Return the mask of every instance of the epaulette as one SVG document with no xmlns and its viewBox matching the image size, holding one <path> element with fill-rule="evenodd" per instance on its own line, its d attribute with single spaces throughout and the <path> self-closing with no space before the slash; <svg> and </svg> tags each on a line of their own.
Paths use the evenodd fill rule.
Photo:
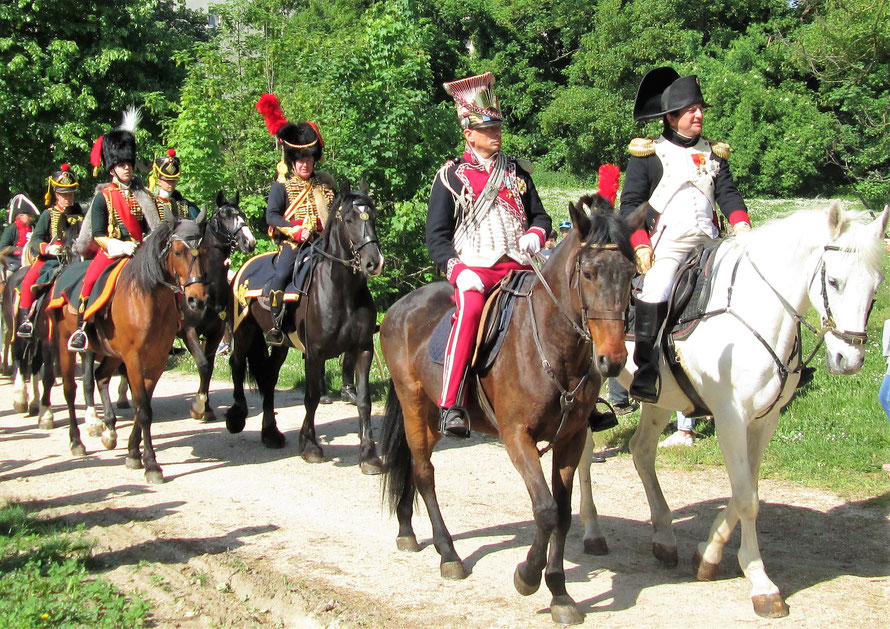
<svg viewBox="0 0 890 629">
<path fill-rule="evenodd" d="M 631 155 L 635 157 L 647 157 L 653 155 L 655 152 L 655 142 L 650 138 L 634 138 L 630 143 L 628 148 Z"/>
<path fill-rule="evenodd" d="M 527 160 L 523 158 L 515 158 L 518 165 L 530 175 L 534 173 L 534 166 L 531 161 Z"/>
<path fill-rule="evenodd" d="M 710 145 L 713 153 L 717 156 L 725 160 L 729 160 L 731 152 L 731 149 L 729 143 L 715 141 L 708 138 L 704 138 Z"/>
</svg>

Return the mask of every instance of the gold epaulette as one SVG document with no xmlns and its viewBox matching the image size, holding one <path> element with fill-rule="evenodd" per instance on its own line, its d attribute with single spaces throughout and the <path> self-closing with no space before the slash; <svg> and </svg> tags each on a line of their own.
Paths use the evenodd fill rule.
<svg viewBox="0 0 890 629">
<path fill-rule="evenodd" d="M 731 152 L 731 149 L 729 144 L 725 142 L 717 142 L 712 140 L 708 140 L 709 144 L 710 142 L 712 152 L 719 157 L 725 160 L 729 160 Z"/>
<path fill-rule="evenodd" d="M 647 157 L 653 155 L 655 152 L 655 142 L 650 138 L 634 138 L 630 143 L 628 148 L 631 155 L 635 157 Z"/>
</svg>

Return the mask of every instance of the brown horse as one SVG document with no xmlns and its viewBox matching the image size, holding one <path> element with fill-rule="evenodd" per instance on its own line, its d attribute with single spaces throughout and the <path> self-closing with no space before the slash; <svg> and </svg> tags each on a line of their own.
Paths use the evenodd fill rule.
<svg viewBox="0 0 890 629">
<path fill-rule="evenodd" d="M 207 252 L 202 240 L 204 216 L 203 211 L 195 221 L 185 220 L 172 227 L 165 223 L 153 230 L 122 270 L 105 316 L 97 318 L 90 331 L 90 348 L 100 361 L 94 372 L 106 411 L 102 443 L 108 450 L 116 447 L 115 417 L 108 396 L 108 381 L 121 364 L 125 366 L 135 409 L 134 425 L 129 439 L 126 466 L 131 469 L 144 469 L 147 482 L 161 483 L 164 479 L 156 459 L 151 436 L 152 409 L 151 400 L 154 388 L 166 365 L 168 355 L 180 326 L 180 313 L 176 299 L 184 299 L 191 310 L 199 310 L 207 299 L 205 276 Z M 71 453 L 80 457 L 86 452 L 80 438 L 74 406 L 75 388 L 75 353 L 67 351 L 67 340 L 77 325 L 76 317 L 66 306 L 49 310 L 59 355 L 59 363 L 69 415 Z M 140 444 L 144 439 L 144 454 L 140 454 Z"/>
<path fill-rule="evenodd" d="M 569 208 L 574 228 L 545 263 L 526 298 L 519 298 L 497 361 L 469 389 L 468 404 L 473 430 L 501 437 L 531 496 L 536 533 L 526 561 L 517 566 L 513 582 L 520 594 L 529 595 L 537 590 L 546 564 L 546 583 L 552 594 L 551 613 L 555 622 L 572 625 L 584 619 L 566 590 L 563 563 L 564 544 L 571 521 L 571 483 L 585 443 L 588 417 L 595 406 L 603 377 L 617 374 L 625 363 L 624 314 L 629 302 L 634 266 L 629 234 L 643 223 L 643 215 L 637 212 L 626 225 L 603 197 L 585 197 Z M 452 305 L 453 288 L 442 281 L 421 288 L 398 301 L 387 313 L 381 325 L 381 346 L 392 376 L 381 440 L 386 462 L 384 490 L 399 522 L 398 549 L 415 551 L 419 549 L 411 522 L 416 490 L 421 493 L 432 523 L 435 547 L 441 556 L 440 573 L 444 578 L 463 579 L 466 573 L 443 520 L 436 497 L 431 453 L 439 440 L 437 399 L 441 390 L 442 369 L 428 358 L 428 345 L 435 326 Z M 551 495 L 542 468 L 537 443 L 545 440 L 553 454 Z M 493 413 L 484 412 L 479 399 L 487 400 Z"/>
</svg>

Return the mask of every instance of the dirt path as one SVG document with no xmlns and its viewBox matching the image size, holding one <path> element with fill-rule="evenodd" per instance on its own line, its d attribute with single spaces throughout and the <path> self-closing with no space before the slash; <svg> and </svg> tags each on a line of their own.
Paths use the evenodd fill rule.
<svg viewBox="0 0 890 629">
<path fill-rule="evenodd" d="M 303 413 L 293 392 L 280 392 L 279 426 L 289 439 L 283 451 L 261 446 L 255 397 L 245 433 L 230 436 L 222 423 L 204 425 L 187 418 L 195 377 L 167 373 L 155 395 L 155 445 L 168 482 L 159 486 L 146 485 L 141 472 L 124 469 L 124 445 L 131 423 L 127 412 L 121 425 L 119 449 L 109 452 L 83 432 L 89 456 L 75 460 L 68 454 L 67 433 L 57 412 L 57 429 L 38 431 L 35 420 L 11 411 L 12 385 L 0 380 L 0 499 L 29 502 L 48 515 L 61 515 L 83 526 L 96 543 L 95 565 L 127 591 L 137 590 L 156 602 L 155 620 L 158 626 L 551 627 L 547 588 L 525 599 L 512 588 L 512 569 L 523 559 L 533 535 L 529 498 L 500 443 L 476 437 L 467 443 L 447 444 L 435 454 L 440 505 L 470 574 L 463 582 L 445 582 L 438 576 L 438 555 L 430 543 L 430 523 L 421 505 L 414 522 L 422 551 L 411 555 L 395 550 L 396 522 L 381 505 L 380 479 L 358 472 L 355 408 L 338 403 L 320 409 L 319 428 L 328 461 L 311 467 L 296 455 L 297 434 Z M 887 627 L 890 598 L 890 539 L 886 499 L 850 504 L 829 493 L 769 480 L 761 484 L 760 540 L 767 568 L 791 605 L 791 617 L 773 622 L 757 618 L 750 607 L 748 586 L 735 561 L 739 532 L 726 552 L 718 582 L 696 583 L 688 561 L 729 492 L 723 469 L 688 472 L 661 470 L 666 500 L 674 507 L 681 562 L 677 570 L 660 569 L 651 554 L 647 502 L 629 457 L 617 457 L 594 467 L 595 495 L 612 554 L 602 558 L 582 554 L 580 518 L 575 516 L 567 548 L 567 587 L 586 615 L 585 626 L 702 627 L 720 626 Z M 214 383 L 213 401 L 219 409 L 231 400 L 227 383 Z M 61 391 L 55 391 L 55 403 L 61 408 Z"/>
</svg>

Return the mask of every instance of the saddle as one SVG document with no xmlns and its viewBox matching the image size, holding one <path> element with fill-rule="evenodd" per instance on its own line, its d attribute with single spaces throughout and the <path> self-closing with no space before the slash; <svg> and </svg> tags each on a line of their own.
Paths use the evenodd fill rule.
<svg viewBox="0 0 890 629">
<path fill-rule="evenodd" d="M 706 417 L 714 415 L 707 407 L 683 370 L 676 348 L 676 342 L 688 338 L 707 313 L 707 306 L 712 293 L 714 270 L 715 254 L 722 242 L 707 247 L 701 246 L 693 250 L 681 264 L 675 276 L 672 290 L 668 302 L 667 316 L 660 332 L 659 347 L 678 385 L 693 405 L 694 410 L 686 415 L 692 418 Z M 634 325 L 634 310 L 635 300 L 632 299 L 626 319 L 626 338 L 631 341 L 636 340 L 633 333 Z"/>
<path fill-rule="evenodd" d="M 59 308 L 66 305 L 72 313 L 76 313 L 79 305 L 79 297 L 84 277 L 91 261 L 84 261 L 72 264 L 64 268 L 53 285 L 47 310 Z M 122 270 L 130 259 L 123 258 L 106 268 L 96 282 L 91 292 L 84 315 L 87 319 L 99 317 L 110 303 L 118 279 Z"/>
<path fill-rule="evenodd" d="M 493 364 L 502 346 L 509 327 L 517 298 L 524 297 L 529 293 L 534 275 L 526 271 L 508 273 L 494 289 L 487 299 L 484 306 L 477 335 L 475 352 L 470 362 L 470 371 L 481 375 L 488 371 Z M 428 349 L 430 359 L 437 364 L 444 364 L 444 357 L 455 308 L 449 308 L 439 321 L 430 338 Z"/>
<path fill-rule="evenodd" d="M 239 270 L 232 282 L 233 292 L 237 303 L 234 329 L 237 329 L 246 314 L 251 303 L 255 302 L 263 309 L 270 310 L 269 299 L 269 287 L 275 275 L 279 254 L 274 251 L 250 258 Z M 301 248 L 290 281 L 284 290 L 284 303 L 298 303 L 303 296 L 307 295 L 318 259 L 312 246 Z"/>
</svg>

